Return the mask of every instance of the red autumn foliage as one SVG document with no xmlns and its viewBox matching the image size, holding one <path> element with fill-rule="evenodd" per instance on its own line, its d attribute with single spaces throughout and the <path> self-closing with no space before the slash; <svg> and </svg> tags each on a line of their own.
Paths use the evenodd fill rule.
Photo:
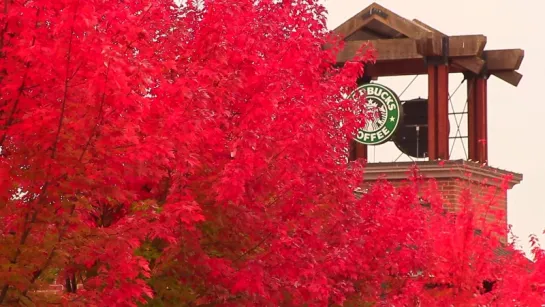
<svg viewBox="0 0 545 307">
<path fill-rule="evenodd" d="M 454 216 L 445 213 L 439 191 L 413 174 L 405 186 L 396 188 L 382 181 L 363 194 L 355 193 L 363 174 L 362 164 L 346 161 L 348 141 L 362 121 L 358 102 L 344 99 L 363 70 L 361 62 L 374 60 L 370 49 L 340 69 L 334 66 L 339 44 L 325 29 L 325 9 L 316 1 L 207 1 L 176 6 L 170 1 L 6 0 L 0 29 L 0 304 L 56 303 L 91 306 L 129 306 L 139 304 L 193 305 L 318 306 L 336 304 L 445 305 L 483 305 L 536 306 L 543 303 L 544 265 L 542 249 L 535 247 L 536 262 L 532 264 L 510 246 L 500 246 L 491 224 L 484 226 L 471 209 L 488 203 L 474 203 L 470 195 L 460 195 L 464 209 Z M 67 293 L 52 296 L 39 290 L 56 280 L 66 284 Z M 482 230 L 481 236 L 473 234 L 476 226 Z M 322 48 L 327 43 L 336 48 Z"/>
</svg>

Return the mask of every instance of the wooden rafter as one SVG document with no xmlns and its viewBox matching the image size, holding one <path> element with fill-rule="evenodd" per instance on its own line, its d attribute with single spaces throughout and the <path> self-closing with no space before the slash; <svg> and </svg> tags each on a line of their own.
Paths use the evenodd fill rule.
<svg viewBox="0 0 545 307">
<path fill-rule="evenodd" d="M 420 37 L 427 36 L 428 32 L 421 30 L 423 29 L 411 21 L 400 16 L 376 3 L 373 3 L 351 18 L 346 21 L 335 29 L 334 32 L 344 37 L 348 37 L 356 32 L 366 25 L 374 21 L 377 21 L 395 31 L 407 37 Z"/>
<path fill-rule="evenodd" d="M 342 38 L 347 38 L 354 34 L 370 22 L 371 22 L 372 18 L 362 18 L 363 14 L 364 14 L 365 10 L 364 10 L 342 24 L 333 31 L 333 32 L 342 36 Z"/>
<path fill-rule="evenodd" d="M 451 60 L 451 64 L 459 68 L 464 69 L 475 74 L 480 74 L 485 66 L 485 61 L 481 58 L 477 56 L 472 56 L 470 57 L 466 57 L 454 58 Z"/>
<path fill-rule="evenodd" d="M 374 15 L 375 19 L 388 26 L 392 29 L 403 35 L 407 37 L 415 38 L 424 37 L 428 35 L 427 31 L 422 31 L 421 27 L 415 24 L 411 21 L 400 16 L 391 11 L 376 3 L 370 4 L 370 8 L 378 13 Z"/>
<path fill-rule="evenodd" d="M 371 21 L 372 16 L 364 17 L 368 15 L 372 15 L 372 10 L 370 6 L 365 9 L 361 11 L 351 18 L 347 20 L 336 28 L 333 32 L 345 38 L 353 34 L 359 30 Z"/>
<path fill-rule="evenodd" d="M 524 50 L 520 49 L 508 49 L 504 50 L 488 50 L 483 53 L 483 57 L 486 62 L 488 70 L 517 70 L 520 68 L 522 61 L 524 57 Z"/>
<path fill-rule="evenodd" d="M 417 19 L 413 19 L 412 22 L 416 24 L 429 31 L 434 32 L 440 34 L 444 36 L 448 36 L 444 33 L 443 33 L 436 29 L 432 27 Z"/>
<path fill-rule="evenodd" d="M 519 73 L 516 71 L 496 71 L 491 73 L 491 74 L 508 83 L 514 86 L 518 86 L 523 76 Z"/>
<path fill-rule="evenodd" d="M 524 55 L 524 50 L 518 49 L 509 49 L 505 50 L 491 50 L 483 52 L 483 58 L 486 59 L 486 68 L 490 74 L 495 76 L 504 81 L 514 86 L 518 86 L 522 78 L 522 75 L 516 71 L 520 68 Z"/>
<path fill-rule="evenodd" d="M 384 61 L 401 60 L 421 59 L 429 55 L 430 49 L 426 48 L 422 48 L 423 41 L 427 41 L 427 38 L 416 39 L 410 38 L 400 38 L 398 39 L 390 39 L 359 41 L 361 40 L 346 41 L 344 48 L 337 56 L 337 62 L 342 63 L 349 61 L 354 57 L 363 44 L 370 44 L 378 53 L 378 60 Z M 486 37 L 482 35 L 469 35 L 465 36 L 450 36 L 448 53 L 450 57 L 464 57 L 480 55 L 483 51 L 486 41 Z"/>
</svg>

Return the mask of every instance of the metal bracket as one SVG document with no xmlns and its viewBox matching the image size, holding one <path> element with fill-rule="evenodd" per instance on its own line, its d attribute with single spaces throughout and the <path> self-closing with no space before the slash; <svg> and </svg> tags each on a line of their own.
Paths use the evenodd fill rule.
<svg viewBox="0 0 545 307">
<path fill-rule="evenodd" d="M 449 60 L 449 46 L 450 48 L 449 37 L 447 36 L 443 36 L 442 39 L 442 44 L 443 62 L 444 64 L 448 64 Z"/>
<path fill-rule="evenodd" d="M 364 13 L 361 17 L 364 19 L 365 19 L 374 15 L 376 15 L 385 19 L 388 17 L 388 14 L 385 12 L 377 8 L 371 8 L 368 12 Z"/>
<path fill-rule="evenodd" d="M 425 57 L 424 60 L 426 66 L 433 65 L 448 65 L 449 63 L 449 48 L 450 46 L 449 41 L 449 37 L 447 36 L 443 36 L 441 41 L 442 47 L 442 55 L 438 56 L 433 56 Z"/>
<path fill-rule="evenodd" d="M 468 71 L 463 72 L 464 78 L 466 80 L 468 80 L 472 78 L 482 78 L 487 79 L 490 77 L 491 73 L 488 71 L 486 54 L 482 53 L 481 57 L 485 62 L 485 64 L 482 69 L 479 73 L 475 73 Z"/>
<path fill-rule="evenodd" d="M 487 56 L 486 53 L 483 53 L 481 56 L 485 63 L 479 75 L 479 77 L 487 79 L 489 78 L 490 74 L 488 70 L 487 60 Z"/>
</svg>

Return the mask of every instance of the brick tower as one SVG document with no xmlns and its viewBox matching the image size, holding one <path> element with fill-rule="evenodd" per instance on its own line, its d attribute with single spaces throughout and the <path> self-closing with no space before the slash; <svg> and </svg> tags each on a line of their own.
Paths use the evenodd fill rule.
<svg viewBox="0 0 545 307">
<path fill-rule="evenodd" d="M 351 60 L 363 43 L 370 42 L 379 54 L 376 63 L 366 66 L 365 73 L 357 82 L 367 93 L 368 101 L 365 107 L 366 113 L 372 114 L 377 121 L 361 129 L 351 147 L 350 159 L 368 159 L 368 146 L 376 146 L 392 140 L 403 153 L 420 161 L 392 163 L 367 163 L 364 186 L 382 176 L 395 183 L 405 179 L 408 169 L 416 163 L 422 174 L 436 180 L 446 199 L 453 208 L 458 207 L 456 196 L 462 188 L 470 186 L 471 190 L 482 189 L 483 179 L 487 188 L 499 190 L 495 207 L 504 213 L 495 220 L 507 226 L 507 192 L 500 189 L 500 178 L 508 174 L 512 178 L 507 184 L 509 189 L 522 181 L 522 175 L 488 166 L 487 91 L 487 81 L 490 76 L 494 76 L 516 87 L 523 76 L 516 71 L 520 67 L 524 54 L 522 49 L 496 50 L 485 50 L 486 40 L 485 35 L 466 35 L 448 36 L 418 20 L 408 20 L 377 4 L 374 3 L 337 27 L 334 31 L 345 38 L 345 46 L 336 59 L 339 65 Z M 467 156 L 463 159 L 451 160 L 449 148 L 450 141 L 453 137 L 449 121 L 449 78 L 450 74 L 463 74 L 467 87 L 467 99 L 464 113 L 467 117 Z M 426 98 L 395 102 L 400 99 L 388 88 L 373 81 L 383 76 L 427 75 L 428 92 Z M 440 167 L 438 160 L 444 161 Z"/>
</svg>

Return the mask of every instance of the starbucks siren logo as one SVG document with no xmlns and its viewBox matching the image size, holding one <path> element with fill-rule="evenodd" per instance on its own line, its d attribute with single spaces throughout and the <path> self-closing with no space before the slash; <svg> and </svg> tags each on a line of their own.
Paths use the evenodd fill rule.
<svg viewBox="0 0 545 307">
<path fill-rule="evenodd" d="M 383 85 L 371 83 L 358 87 L 349 97 L 353 98 L 357 95 L 366 97 L 366 101 L 363 107 L 365 119 L 364 117 L 365 124 L 363 128 L 359 129 L 355 140 L 360 143 L 368 145 L 377 145 L 385 142 L 389 140 L 397 129 L 400 120 L 401 106 L 399 99 L 393 91 Z"/>
</svg>

